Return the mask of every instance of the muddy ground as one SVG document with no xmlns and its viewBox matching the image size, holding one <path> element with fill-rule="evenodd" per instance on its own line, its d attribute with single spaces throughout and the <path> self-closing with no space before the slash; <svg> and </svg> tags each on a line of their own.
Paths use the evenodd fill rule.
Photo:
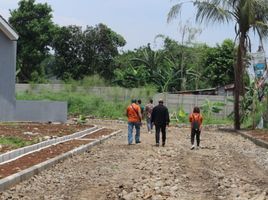
<svg viewBox="0 0 268 200">
<path fill-rule="evenodd" d="M 77 155 L 58 164 L 52 168 L 2 193 L 0 199 L 25 199 L 86 200 L 111 200 L 115 199 L 136 200 L 142 199 L 163 200 L 218 200 L 222 199 L 231 200 L 241 199 L 268 200 L 268 150 L 257 146 L 251 142 L 237 135 L 212 129 L 203 131 L 201 141 L 202 149 L 196 150 L 190 150 L 189 128 L 169 127 L 166 147 L 154 147 L 155 141 L 153 134 L 148 134 L 143 126 L 141 139 L 143 143 L 135 145 L 127 145 L 127 133 L 126 124 L 113 123 L 102 121 L 93 121 L 93 123 L 115 129 L 121 128 L 123 133 L 113 137 L 104 143 L 94 147 L 89 151 L 81 155 Z"/>
</svg>

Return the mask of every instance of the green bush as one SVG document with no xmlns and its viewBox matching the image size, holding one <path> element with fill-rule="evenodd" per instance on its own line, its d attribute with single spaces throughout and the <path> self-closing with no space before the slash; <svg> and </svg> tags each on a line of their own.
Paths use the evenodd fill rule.
<svg viewBox="0 0 268 200">
<path fill-rule="evenodd" d="M 124 115 L 126 107 L 129 102 L 121 102 L 105 101 L 100 97 L 88 94 L 83 93 L 61 92 L 56 93 L 47 91 L 48 92 L 36 93 L 37 94 L 31 93 L 21 93 L 17 94 L 17 99 L 22 100 L 43 100 L 62 101 L 66 101 L 68 106 L 68 115 L 88 115 L 97 117 L 118 118 L 122 118 Z"/>
<path fill-rule="evenodd" d="M 0 137 L 0 144 L 9 146 L 13 147 L 18 148 L 26 146 L 33 144 L 34 143 L 30 141 L 26 141 L 20 138 L 14 137 Z"/>
</svg>

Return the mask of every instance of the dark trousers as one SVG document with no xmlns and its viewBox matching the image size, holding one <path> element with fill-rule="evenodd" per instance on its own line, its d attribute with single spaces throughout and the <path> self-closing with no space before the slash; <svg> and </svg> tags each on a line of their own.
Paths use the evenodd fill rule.
<svg viewBox="0 0 268 200">
<path fill-rule="evenodd" d="M 199 146 L 200 142 L 200 133 L 201 131 L 200 130 L 192 129 L 191 130 L 191 144 L 194 145 L 194 140 L 196 136 L 197 146 Z"/>
<path fill-rule="evenodd" d="M 162 134 L 162 144 L 165 144 L 166 138 L 166 125 L 155 125 L 156 132 L 155 137 L 156 139 L 156 143 L 159 144 L 160 136 L 160 130 Z"/>
</svg>

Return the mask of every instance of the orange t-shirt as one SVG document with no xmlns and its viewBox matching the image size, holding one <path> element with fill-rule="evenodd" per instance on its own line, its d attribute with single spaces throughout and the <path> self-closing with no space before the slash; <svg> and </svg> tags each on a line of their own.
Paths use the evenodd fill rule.
<svg viewBox="0 0 268 200">
<path fill-rule="evenodd" d="M 140 119 L 138 113 L 141 112 L 140 106 L 136 105 L 138 104 L 132 103 L 131 105 L 127 107 L 127 111 L 128 121 L 131 122 L 140 122 Z"/>
<path fill-rule="evenodd" d="M 191 128 L 193 126 L 192 122 L 195 120 L 197 120 L 200 128 L 201 125 L 203 120 L 203 119 L 202 115 L 199 113 L 191 113 L 189 117 L 189 121 L 191 122 Z"/>
</svg>

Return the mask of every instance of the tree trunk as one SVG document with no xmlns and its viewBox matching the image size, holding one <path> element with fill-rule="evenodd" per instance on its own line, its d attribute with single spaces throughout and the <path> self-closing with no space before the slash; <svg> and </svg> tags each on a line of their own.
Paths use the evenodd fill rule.
<svg viewBox="0 0 268 200">
<path fill-rule="evenodd" d="M 242 34 L 239 39 L 239 43 L 237 55 L 237 59 L 235 69 L 235 76 L 234 101 L 234 126 L 235 130 L 240 130 L 240 95 L 243 95 L 243 69 L 244 65 L 243 60 L 245 52 L 244 44 L 245 42 L 245 36 L 244 38 Z"/>
</svg>

